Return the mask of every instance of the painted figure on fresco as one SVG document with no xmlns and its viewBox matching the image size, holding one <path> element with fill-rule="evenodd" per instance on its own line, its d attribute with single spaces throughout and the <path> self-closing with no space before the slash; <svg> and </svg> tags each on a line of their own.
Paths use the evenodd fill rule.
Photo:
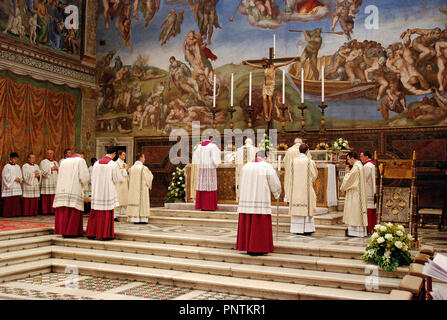
<svg viewBox="0 0 447 320">
<path fill-rule="evenodd" d="M 216 9 L 216 6 L 219 0 L 188 0 L 188 3 L 191 9 L 194 13 L 194 18 L 198 25 L 200 33 L 203 38 L 208 40 L 209 46 L 212 42 L 212 36 L 215 28 L 221 28 L 218 21 L 218 17 Z"/>
<path fill-rule="evenodd" d="M 182 10 L 177 13 L 176 13 L 175 9 L 171 9 L 170 12 L 162 23 L 161 28 L 162 30 L 159 36 L 159 41 L 161 41 L 161 46 L 164 46 L 168 40 L 174 37 L 181 32 L 181 25 L 183 22 L 183 18 L 184 10 Z"/>
<path fill-rule="evenodd" d="M 5 35 L 8 31 L 14 34 L 20 36 L 18 37 L 23 37 L 25 34 L 25 28 L 23 25 L 22 21 L 22 17 L 23 7 L 21 1 L 19 1 L 20 5 L 15 1 L 14 0 L 14 5 L 11 9 L 9 13 L 7 25 L 4 31 L 3 32 Z"/>
<path fill-rule="evenodd" d="M 141 0 L 142 4 L 141 10 L 143 13 L 145 19 L 145 25 L 146 29 L 148 27 L 150 22 L 158 11 L 159 11 L 160 7 L 160 0 Z M 138 12 L 138 8 L 140 0 L 134 0 L 134 5 L 133 3 L 134 8 L 133 12 L 136 19 L 137 20 L 139 20 Z"/>
<path fill-rule="evenodd" d="M 315 0 L 285 0 L 286 5 L 285 10 L 286 13 L 293 12 L 300 13 L 298 14 L 305 15 L 313 15 L 317 13 L 320 8 L 324 7 L 324 4 L 319 1 Z"/>
<path fill-rule="evenodd" d="M 168 83 L 169 88 L 172 81 L 176 87 L 182 95 L 186 93 L 190 94 L 197 100 L 201 101 L 206 102 L 203 97 L 199 90 L 199 86 L 196 80 L 192 76 L 191 71 L 186 64 L 182 62 L 177 60 L 173 55 L 170 59 L 169 74 L 170 72 L 170 80 Z"/>
<path fill-rule="evenodd" d="M 37 22 L 37 13 L 33 12 L 29 20 L 30 40 L 30 41 L 32 44 L 36 44 L 37 33 L 37 29 L 40 28 L 40 27 Z"/>
<path fill-rule="evenodd" d="M 314 80 L 319 80 L 319 72 L 317 66 L 317 59 L 318 53 L 321 47 L 322 41 L 321 33 L 323 29 L 317 28 L 311 32 L 306 30 L 303 33 L 307 44 L 302 53 L 300 60 L 302 66 L 308 60 L 312 71 Z"/>
<path fill-rule="evenodd" d="M 207 48 L 207 44 L 203 42 L 201 35 L 190 30 L 185 38 L 183 48 L 187 62 L 189 63 L 193 70 L 193 78 L 199 83 L 200 92 L 204 95 L 209 96 L 213 94 L 213 82 L 214 72 L 210 60 L 217 60 L 217 58 L 209 48 Z"/>
<path fill-rule="evenodd" d="M 287 62 L 282 64 L 274 65 L 269 59 L 265 58 L 261 66 L 251 63 L 247 61 L 243 61 L 243 65 L 248 65 L 254 68 L 260 69 L 264 69 L 264 81 L 262 93 L 263 99 L 263 104 L 265 120 L 267 122 L 271 122 L 272 113 L 274 105 L 273 104 L 273 97 L 275 86 L 275 71 L 276 69 L 290 64 L 298 60 L 296 56 L 295 58 Z"/>
<path fill-rule="evenodd" d="M 349 40 L 351 40 L 351 34 L 354 28 L 354 24 L 355 14 L 359 12 L 359 8 L 362 4 L 362 0 L 336 0 L 336 9 L 332 15 L 332 22 L 331 31 L 334 31 L 337 23 L 339 22 L 342 29 L 346 35 Z"/>
<path fill-rule="evenodd" d="M 440 41 L 435 44 L 436 53 L 436 64 L 438 68 L 437 81 L 438 79 L 439 87 L 439 91 L 443 94 L 444 94 L 446 90 L 445 89 L 447 86 L 447 42 L 445 41 Z"/>
</svg>

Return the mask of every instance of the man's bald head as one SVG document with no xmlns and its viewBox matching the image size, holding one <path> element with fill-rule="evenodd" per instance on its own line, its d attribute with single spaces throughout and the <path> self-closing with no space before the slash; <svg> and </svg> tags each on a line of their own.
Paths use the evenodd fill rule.
<svg viewBox="0 0 447 320">
<path fill-rule="evenodd" d="M 303 142 L 301 138 L 297 138 L 294 140 L 294 144 L 298 144 L 298 143 L 302 144 Z"/>
</svg>

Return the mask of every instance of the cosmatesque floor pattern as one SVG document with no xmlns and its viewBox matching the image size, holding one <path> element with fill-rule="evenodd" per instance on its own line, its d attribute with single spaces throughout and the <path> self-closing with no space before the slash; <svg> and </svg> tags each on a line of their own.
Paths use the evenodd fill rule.
<svg viewBox="0 0 447 320">
<path fill-rule="evenodd" d="M 0 285 L 0 300 L 10 299 L 33 300 L 174 300 L 258 300 L 258 298 L 246 296 L 204 291 L 152 283 L 112 279 L 89 276 L 83 276 L 75 277 L 71 274 L 57 273 L 50 273 L 10 282 L 4 283 Z"/>
</svg>

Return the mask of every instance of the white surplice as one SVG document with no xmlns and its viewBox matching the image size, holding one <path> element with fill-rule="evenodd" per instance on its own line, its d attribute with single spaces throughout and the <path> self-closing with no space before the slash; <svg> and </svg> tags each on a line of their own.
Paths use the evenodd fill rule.
<svg viewBox="0 0 447 320">
<path fill-rule="evenodd" d="M 88 169 L 85 160 L 76 156 L 77 157 L 66 158 L 60 165 L 56 188 L 55 198 L 53 204 L 53 208 L 64 207 L 70 207 L 82 211 L 84 210 L 84 197 L 83 190 L 90 180 Z"/>
<path fill-rule="evenodd" d="M 277 200 L 281 192 L 281 184 L 277 174 L 272 165 L 264 161 L 252 161 L 243 166 L 241 175 L 240 196 L 237 213 L 254 214 L 271 214 L 271 192 Z"/>
<path fill-rule="evenodd" d="M 9 163 L 4 166 L 2 173 L 2 197 L 22 196 L 22 190 L 21 183 L 23 179 L 21 167 L 17 164 L 13 165 Z M 20 178 L 20 182 L 15 181 L 16 178 Z"/>
<path fill-rule="evenodd" d="M 40 179 L 34 175 L 37 173 L 41 174 L 38 164 L 31 164 L 27 163 L 22 166 L 22 173 L 23 177 L 22 186 L 22 196 L 25 198 L 40 198 Z"/>
<path fill-rule="evenodd" d="M 56 165 L 59 169 L 59 165 L 58 162 L 54 160 L 45 159 L 41 161 L 40 165 L 41 175 L 42 173 L 41 180 L 41 194 L 48 195 L 50 195 L 55 194 L 56 190 L 57 181 L 58 175 L 58 171 L 51 169 Z"/>
<path fill-rule="evenodd" d="M 237 200 L 239 199 L 240 191 L 240 182 L 241 172 L 242 168 L 245 164 L 254 160 L 259 149 L 257 147 L 253 146 L 251 142 L 247 139 L 245 145 L 241 147 L 236 150 L 235 159 L 236 168 L 235 172 L 236 190 L 236 194 Z"/>
<path fill-rule="evenodd" d="M 217 191 L 217 174 L 216 169 L 221 162 L 221 152 L 215 143 L 210 143 L 205 146 L 203 144 L 199 145 L 193 155 L 193 163 L 197 165 L 197 182 L 196 191 Z"/>
<path fill-rule="evenodd" d="M 284 200 L 285 202 L 289 202 L 289 200 L 286 195 L 290 193 L 289 186 L 291 186 L 291 173 L 292 161 L 300 154 L 299 147 L 302 143 L 297 143 L 292 146 L 293 147 L 288 148 L 285 154 L 284 159 L 284 189 L 285 193 Z"/>
<path fill-rule="evenodd" d="M 141 161 L 136 161 L 133 166 L 129 170 L 129 197 L 127 207 L 128 222 L 138 223 L 145 222 L 147 223 L 150 215 L 150 202 L 149 191 L 152 187 L 153 175 L 148 167 L 144 166 Z"/>
<path fill-rule="evenodd" d="M 115 209 L 115 218 L 117 214 L 124 215 L 126 214 L 126 208 L 128 203 L 129 191 L 129 177 L 126 167 L 125 169 L 126 164 L 124 161 L 119 158 L 115 161 L 118 166 L 123 179 L 122 181 L 117 183 L 116 186 L 118 198 L 118 201 L 120 205 L 120 207 Z"/>
<path fill-rule="evenodd" d="M 315 232 L 314 216 L 317 212 L 316 201 L 316 194 L 314 189 L 314 185 L 318 175 L 318 171 L 315 162 L 311 160 L 304 154 L 300 153 L 292 162 L 288 190 L 289 193 L 286 195 L 290 202 L 289 205 L 289 215 L 291 215 L 291 222 L 290 233 L 310 233 Z"/>
<path fill-rule="evenodd" d="M 98 160 L 93 167 L 91 179 L 92 186 L 91 207 L 94 210 L 104 210 L 102 211 L 112 210 L 119 206 L 118 198 L 115 184 L 124 180 L 120 172 L 118 165 L 112 159 L 106 164 L 99 163 L 102 160 Z"/>
<path fill-rule="evenodd" d="M 376 166 L 372 163 L 371 162 L 367 162 L 364 166 L 366 184 L 367 202 L 367 208 L 370 209 L 376 209 L 376 206 L 374 202 L 374 198 L 376 191 Z"/>
<path fill-rule="evenodd" d="M 367 205 L 366 182 L 364 168 L 361 162 L 357 161 L 353 166 L 351 172 L 346 174 L 340 189 L 346 192 L 345 197 L 343 221 L 348 227 L 348 235 L 358 237 L 363 237 L 367 236 L 366 227 L 368 225 L 367 212 Z"/>
</svg>

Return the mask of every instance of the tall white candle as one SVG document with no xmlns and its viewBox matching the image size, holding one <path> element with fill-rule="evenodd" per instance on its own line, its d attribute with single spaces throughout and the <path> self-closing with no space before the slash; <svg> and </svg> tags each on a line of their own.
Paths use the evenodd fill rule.
<svg viewBox="0 0 447 320">
<path fill-rule="evenodd" d="M 234 75 L 232 72 L 231 77 L 231 107 L 233 107 L 233 95 L 234 83 L 233 85 L 234 81 Z"/>
<path fill-rule="evenodd" d="M 282 104 L 285 104 L 285 70 L 282 70 Z"/>
<path fill-rule="evenodd" d="M 252 72 L 250 72 L 249 79 L 249 106 L 251 106 L 252 98 Z"/>
<path fill-rule="evenodd" d="M 321 73 L 322 75 L 322 102 L 324 102 L 325 90 L 325 84 L 324 73 L 325 67 L 323 64 Z"/>
<path fill-rule="evenodd" d="M 305 69 L 301 68 L 301 103 L 304 103 L 304 70 Z"/>
<path fill-rule="evenodd" d="M 275 57 L 276 51 L 276 34 L 274 34 L 273 37 L 273 54 Z"/>
<path fill-rule="evenodd" d="M 217 107 L 216 106 L 216 76 L 214 73 L 214 77 L 213 92 L 213 108 Z"/>
</svg>

